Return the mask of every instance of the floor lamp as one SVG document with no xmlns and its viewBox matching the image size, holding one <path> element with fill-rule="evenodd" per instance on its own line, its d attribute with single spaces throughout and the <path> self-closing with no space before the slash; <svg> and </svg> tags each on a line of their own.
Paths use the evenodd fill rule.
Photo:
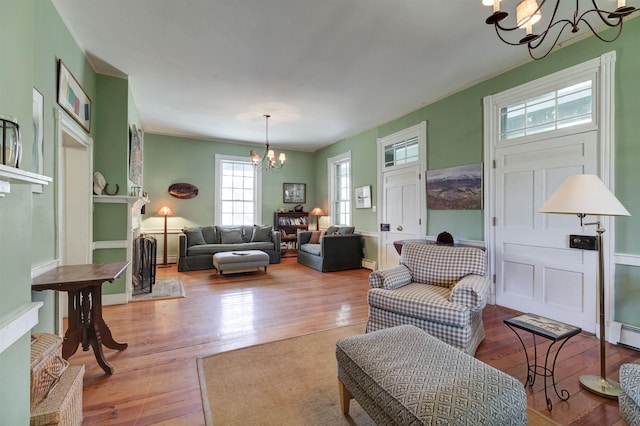
<svg viewBox="0 0 640 426">
<path fill-rule="evenodd" d="M 551 196 L 539 210 L 543 213 L 576 214 L 579 218 L 581 227 L 587 225 L 595 225 L 597 234 L 598 268 L 597 284 L 599 309 L 600 367 L 600 375 L 581 375 L 579 379 L 581 386 L 591 392 L 604 397 L 615 399 L 620 393 L 620 384 L 606 377 L 605 358 L 605 326 L 604 279 L 604 259 L 603 234 L 606 230 L 601 227 L 600 220 L 594 222 L 584 223 L 583 220 L 586 215 L 602 216 L 630 216 L 630 214 L 596 175 L 571 175 Z"/>
<path fill-rule="evenodd" d="M 163 253 L 163 263 L 157 267 L 164 268 L 171 266 L 167 262 L 167 217 L 175 215 L 175 214 L 168 206 L 164 206 L 155 213 L 160 216 L 164 216 L 164 230 Z"/>
<path fill-rule="evenodd" d="M 314 216 L 316 216 L 316 230 L 319 230 L 319 218 L 320 216 L 324 216 L 326 215 L 324 211 L 321 208 L 317 207 L 313 209 L 312 209 L 309 215 Z"/>
</svg>

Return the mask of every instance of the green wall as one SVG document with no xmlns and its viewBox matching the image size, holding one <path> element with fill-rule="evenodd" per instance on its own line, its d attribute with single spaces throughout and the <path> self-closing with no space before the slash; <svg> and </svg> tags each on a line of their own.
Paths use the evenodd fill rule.
<svg viewBox="0 0 640 426">
<path fill-rule="evenodd" d="M 247 157 L 250 149 L 262 149 L 251 145 L 196 139 L 192 139 L 146 133 L 144 143 L 144 162 L 143 171 L 145 186 L 151 201 L 146 205 L 143 228 L 163 228 L 163 218 L 155 215 L 156 210 L 167 204 L 177 215 L 168 219 L 168 228 L 180 229 L 184 226 L 193 226 L 214 224 L 215 176 L 215 154 Z M 294 205 L 290 204 L 284 205 L 282 198 L 282 183 L 307 183 L 307 201 L 304 205 L 304 211 L 310 211 L 321 199 L 315 189 L 315 171 L 314 154 L 303 152 L 277 149 L 286 153 L 287 160 L 284 169 L 262 173 L 262 224 L 273 224 L 273 213 L 280 205 L 292 209 Z M 199 192 L 197 197 L 190 199 L 178 199 L 169 195 L 168 188 L 171 184 L 179 182 L 191 183 L 196 186 Z M 176 254 L 175 247 L 170 247 L 169 255 Z M 157 252 L 162 253 L 160 245 Z"/>
</svg>

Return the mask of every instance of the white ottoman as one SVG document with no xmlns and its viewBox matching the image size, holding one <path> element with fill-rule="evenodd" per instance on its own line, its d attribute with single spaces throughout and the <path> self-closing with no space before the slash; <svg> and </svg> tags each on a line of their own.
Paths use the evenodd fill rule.
<svg viewBox="0 0 640 426">
<path fill-rule="evenodd" d="M 264 267 L 265 274 L 267 271 L 267 267 L 269 263 L 269 257 L 267 253 L 259 250 L 247 250 L 243 251 L 223 252 L 213 254 L 213 265 L 222 276 L 226 270 L 244 270 Z"/>
</svg>

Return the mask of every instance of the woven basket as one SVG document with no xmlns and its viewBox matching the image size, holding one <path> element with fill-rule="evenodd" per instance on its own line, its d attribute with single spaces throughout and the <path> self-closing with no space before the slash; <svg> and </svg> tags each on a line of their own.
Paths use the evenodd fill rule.
<svg viewBox="0 0 640 426">
<path fill-rule="evenodd" d="M 69 365 L 68 361 L 62 358 L 62 343 L 63 339 L 55 335 L 44 333 L 32 333 L 31 350 L 31 410 L 47 397 Z"/>
<path fill-rule="evenodd" d="M 82 403 L 84 365 L 74 365 L 66 369 L 55 388 L 50 392 L 49 396 L 33 409 L 31 411 L 31 415 L 30 426 L 47 426 L 51 425 L 70 426 L 80 426 L 83 420 Z"/>
</svg>

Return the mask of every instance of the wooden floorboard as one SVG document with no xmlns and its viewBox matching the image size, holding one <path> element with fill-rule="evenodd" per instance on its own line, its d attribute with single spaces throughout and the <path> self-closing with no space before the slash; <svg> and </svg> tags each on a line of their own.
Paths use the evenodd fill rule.
<svg viewBox="0 0 640 426">
<path fill-rule="evenodd" d="M 140 302 L 104 307 L 104 317 L 116 340 L 130 343 L 129 347 L 121 352 L 105 349 L 105 355 L 115 369 L 113 376 L 106 376 L 97 364 L 92 352 L 78 351 L 70 360 L 71 364 L 85 364 L 83 411 L 85 425 L 204 425 L 204 419 L 196 363 L 198 358 L 225 351 L 365 321 L 367 317 L 368 271 L 364 269 L 329 273 L 321 273 L 296 263 L 296 258 L 287 258 L 277 265 L 270 265 L 267 272 L 232 274 L 221 277 L 210 271 L 179 273 L 174 266 L 157 270 L 157 279 L 179 277 L 185 286 L 186 298 Z M 538 377 L 533 387 L 526 387 L 529 405 L 564 425 L 625 425 L 620 418 L 617 401 L 601 398 L 581 389 L 578 383 L 579 374 L 599 374 L 598 341 L 592 335 L 581 334 L 571 339 L 561 351 L 556 368 L 557 389 L 567 389 L 571 396 L 567 402 L 560 402 L 552 389 L 547 389 L 554 407 L 550 413 L 546 407 L 542 377 Z M 475 357 L 525 382 L 527 367 L 524 352 L 516 336 L 502 321 L 518 313 L 498 306 L 486 306 L 483 316 L 487 336 L 478 349 Z M 608 377 L 617 380 L 619 364 L 626 362 L 638 362 L 640 353 L 627 348 L 607 345 Z M 524 335 L 525 344 L 531 349 L 531 337 Z"/>
</svg>

